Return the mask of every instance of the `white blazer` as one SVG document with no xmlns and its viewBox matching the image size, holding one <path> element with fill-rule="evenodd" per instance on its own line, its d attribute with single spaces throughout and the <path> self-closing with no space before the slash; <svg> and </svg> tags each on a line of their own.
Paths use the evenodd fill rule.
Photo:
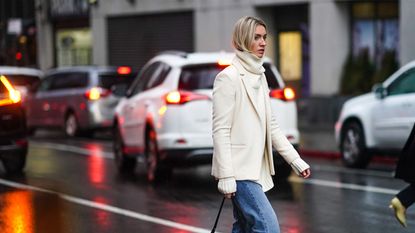
<svg viewBox="0 0 415 233">
<path fill-rule="evenodd" d="M 260 171 L 263 157 L 264 146 L 265 146 L 265 155 L 268 159 L 271 175 L 275 175 L 272 151 L 272 145 L 285 160 L 289 164 L 300 156 L 284 135 L 272 114 L 270 102 L 269 98 L 266 98 L 265 104 L 266 120 L 266 134 L 265 145 L 258 144 L 259 139 L 264 132 L 261 127 L 261 122 L 252 90 L 248 82 L 253 74 L 247 71 L 240 63 L 238 59 L 234 59 L 233 63 L 218 74 L 214 82 L 213 95 L 213 130 L 214 152 L 212 162 L 212 175 L 218 179 L 230 177 L 235 177 L 236 180 L 258 180 L 260 176 Z M 269 89 L 264 73 L 262 79 L 262 89 L 268 97 L 269 96 Z"/>
</svg>

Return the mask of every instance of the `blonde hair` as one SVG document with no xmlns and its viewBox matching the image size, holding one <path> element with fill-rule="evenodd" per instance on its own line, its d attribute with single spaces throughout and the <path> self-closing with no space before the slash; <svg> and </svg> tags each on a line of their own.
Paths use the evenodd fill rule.
<svg viewBox="0 0 415 233">
<path fill-rule="evenodd" d="M 267 28 L 265 22 L 261 19 L 254 17 L 250 16 L 247 16 L 240 18 L 236 23 L 234 27 L 232 42 L 234 48 L 240 51 L 245 51 L 250 52 L 250 46 L 254 39 L 256 27 L 260 25 L 264 27 L 265 29 Z"/>
</svg>

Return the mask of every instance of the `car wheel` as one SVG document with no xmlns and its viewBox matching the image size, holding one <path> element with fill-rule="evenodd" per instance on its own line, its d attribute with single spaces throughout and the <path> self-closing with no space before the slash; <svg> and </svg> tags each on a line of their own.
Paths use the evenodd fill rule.
<svg viewBox="0 0 415 233">
<path fill-rule="evenodd" d="M 356 122 L 347 123 L 342 131 L 341 144 L 341 154 L 343 162 L 347 167 L 356 168 L 366 168 L 370 162 L 371 156 L 367 151 L 365 143 L 364 132 L 360 124 Z"/>
<path fill-rule="evenodd" d="M 151 129 L 152 130 L 148 130 L 146 138 L 146 166 L 147 170 L 146 174 L 147 176 L 147 180 L 150 182 L 156 182 L 161 181 L 170 177 L 172 172 L 171 168 L 169 168 L 160 164 L 159 158 L 159 154 L 155 131 Z"/>
<path fill-rule="evenodd" d="M 123 143 L 122 137 L 118 128 L 116 127 L 115 126 L 114 132 L 115 138 L 114 136 L 113 148 L 115 159 L 116 166 L 119 172 L 125 174 L 130 174 L 134 172 L 137 162 L 136 158 L 134 157 L 127 157 L 127 156 L 123 151 L 124 144 Z"/>
<path fill-rule="evenodd" d="M 27 149 L 25 150 L 20 152 L 12 155 L 13 154 L 8 154 L 2 158 L 2 161 L 7 174 L 16 174 L 21 173 L 26 163 L 26 161 Z"/>
<path fill-rule="evenodd" d="M 66 118 L 64 127 L 65 133 L 67 136 L 72 137 L 77 136 L 79 132 L 79 127 L 78 122 L 76 116 L 72 113 L 70 113 Z"/>
</svg>

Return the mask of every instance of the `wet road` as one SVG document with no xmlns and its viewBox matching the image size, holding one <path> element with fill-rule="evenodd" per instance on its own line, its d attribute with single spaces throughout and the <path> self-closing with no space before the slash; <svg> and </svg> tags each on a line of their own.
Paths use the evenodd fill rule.
<svg viewBox="0 0 415 233">
<path fill-rule="evenodd" d="M 209 175 L 210 166 L 175 171 L 172 179 L 167 182 L 155 185 L 148 184 L 145 179 L 143 166 L 139 165 L 134 175 L 124 176 L 117 174 L 111 149 L 111 142 L 108 137 L 89 139 L 66 139 L 58 134 L 39 134 L 31 140 L 28 161 L 24 175 L 11 177 L 7 176 L 0 169 L 0 233 L 83 233 L 98 232 L 102 233 L 135 232 L 173 233 L 192 232 L 210 232 L 222 197 L 216 192 L 216 184 Z M 355 170 L 343 168 L 337 160 L 304 158 L 311 164 L 313 171 L 312 178 L 304 181 L 291 175 L 288 180 L 276 180 L 277 187 L 268 192 L 268 196 L 279 218 L 282 233 L 330 233 L 415 232 L 415 208 L 408 210 L 409 227 L 405 229 L 398 225 L 391 212 L 387 207 L 389 201 L 398 190 L 405 187 L 405 183 L 392 178 L 393 165 L 383 164 L 374 164 L 367 170 Z M 232 221 L 231 203 L 227 201 L 216 231 L 223 232 L 230 232 Z"/>
</svg>

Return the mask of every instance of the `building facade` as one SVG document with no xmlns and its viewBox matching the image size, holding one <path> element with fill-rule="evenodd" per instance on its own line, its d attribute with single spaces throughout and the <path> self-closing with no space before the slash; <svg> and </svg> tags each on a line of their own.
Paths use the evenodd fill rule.
<svg viewBox="0 0 415 233">
<path fill-rule="evenodd" d="M 402 65 L 415 58 L 415 31 L 412 25 L 412 20 L 415 16 L 415 1 L 411 0 L 296 0 L 175 0 L 94 0 L 88 5 L 89 17 L 89 24 L 85 25 L 85 30 L 90 30 L 90 38 L 92 50 L 89 63 L 99 65 L 129 65 L 138 70 L 150 57 L 163 50 L 202 51 L 232 51 L 231 42 L 232 29 L 237 19 L 245 15 L 253 15 L 263 18 L 268 25 L 267 56 L 273 59 L 287 84 L 294 87 L 300 97 L 337 95 L 341 90 L 342 76 L 345 72 L 346 63 L 350 60 L 366 59 L 374 67 L 382 67 L 387 59 Z M 42 69 L 63 64 L 57 57 L 60 53 L 59 41 L 66 41 L 60 37 L 54 18 L 44 19 L 38 13 L 39 42 L 39 50 L 46 53 L 38 53 L 39 63 Z M 49 0 L 53 2 L 68 3 L 82 2 L 81 0 Z"/>
</svg>

